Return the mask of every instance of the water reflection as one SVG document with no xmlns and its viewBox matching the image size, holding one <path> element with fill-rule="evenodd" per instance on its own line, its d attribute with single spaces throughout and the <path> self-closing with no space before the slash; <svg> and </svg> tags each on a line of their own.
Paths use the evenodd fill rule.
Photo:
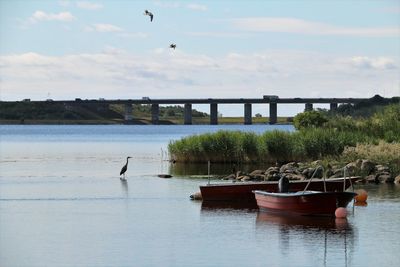
<svg viewBox="0 0 400 267">
<path fill-rule="evenodd" d="M 202 211 L 205 210 L 209 210 L 209 211 L 213 210 L 222 209 L 231 209 L 240 210 L 244 209 L 251 210 L 258 210 L 258 206 L 257 206 L 256 202 L 250 202 L 240 201 L 236 202 L 228 201 L 202 201 L 201 207 Z"/>
<path fill-rule="evenodd" d="M 354 246 L 355 232 L 352 226 L 346 218 L 339 218 L 311 216 L 306 216 L 286 215 L 262 212 L 258 212 L 256 219 L 256 229 L 268 231 L 270 235 L 272 232 L 277 231 L 279 242 L 279 247 L 281 252 L 284 256 L 294 249 L 290 242 L 298 242 L 302 240 L 306 243 L 304 246 L 311 256 L 314 256 L 316 261 L 320 258 L 322 261 L 321 266 L 329 266 L 330 261 L 340 262 L 344 266 L 348 266 L 351 262 L 351 254 L 354 250 Z M 323 245 L 323 257 L 318 257 L 320 249 Z"/>
<path fill-rule="evenodd" d="M 127 199 L 129 196 L 128 184 L 127 180 L 123 179 L 120 179 L 121 186 L 123 194 Z"/>
</svg>

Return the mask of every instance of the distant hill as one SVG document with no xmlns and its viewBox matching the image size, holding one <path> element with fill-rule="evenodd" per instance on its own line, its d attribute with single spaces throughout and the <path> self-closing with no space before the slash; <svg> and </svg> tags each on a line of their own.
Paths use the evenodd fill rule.
<svg viewBox="0 0 400 267">
<path fill-rule="evenodd" d="M 384 98 L 376 94 L 375 96 L 367 100 L 360 102 L 356 104 L 345 104 L 339 105 L 337 109 L 328 112 L 333 115 L 337 115 L 357 117 L 365 117 L 363 118 L 369 117 L 386 106 L 390 104 L 396 104 L 396 103 L 400 104 L 400 97 Z"/>
<path fill-rule="evenodd" d="M 19 101 L 17 102 L 0 102 L 0 119 L 2 123 L 81 123 L 123 123 L 125 110 L 123 105 L 111 105 L 100 103 L 79 103 L 79 105 L 70 105 L 52 101 L 42 102 Z M 177 122 L 183 118 L 184 107 L 179 106 L 169 106 L 165 107 L 160 107 L 160 124 L 172 124 Z M 151 105 L 133 105 L 133 123 L 138 124 L 147 124 L 151 122 Z M 192 112 L 192 117 L 204 118 L 209 117 L 207 113 L 200 112 L 194 109 Z"/>
</svg>

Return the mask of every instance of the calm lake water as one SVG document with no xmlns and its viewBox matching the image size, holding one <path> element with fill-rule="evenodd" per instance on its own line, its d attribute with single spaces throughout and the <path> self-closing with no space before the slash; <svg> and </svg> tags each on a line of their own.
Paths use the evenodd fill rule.
<svg viewBox="0 0 400 267">
<path fill-rule="evenodd" d="M 361 186 L 369 192 L 368 204 L 364 206 L 349 206 L 347 220 L 279 216 L 260 213 L 256 210 L 221 207 L 217 208 L 202 206 L 201 202 L 189 201 L 189 195 L 197 191 L 199 185 L 207 183 L 207 179 L 202 179 L 189 173 L 169 179 L 158 178 L 157 174 L 171 172 L 170 163 L 163 161 L 168 142 L 191 134 L 216 131 L 220 129 L 234 129 L 259 133 L 276 128 L 291 131 L 292 126 L 244 125 L 225 126 L 8 126 L 2 125 L 0 132 L 0 266 L 239 266 L 397 266 L 399 262 L 400 234 L 398 227 L 400 220 L 400 187 L 393 185 L 369 185 Z M 132 156 L 127 173 L 127 182 L 119 181 L 119 172 L 125 161 L 126 156 Z"/>
</svg>

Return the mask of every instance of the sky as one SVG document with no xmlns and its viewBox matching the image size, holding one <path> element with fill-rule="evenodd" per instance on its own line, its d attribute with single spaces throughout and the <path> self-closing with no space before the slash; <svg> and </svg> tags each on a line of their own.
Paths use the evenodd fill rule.
<svg viewBox="0 0 400 267">
<path fill-rule="evenodd" d="M 260 98 L 264 95 L 277 95 L 281 97 L 371 97 L 377 94 L 387 97 L 400 96 L 400 0 L 320 0 L 210 1 L 146 1 L 110 0 L 106 1 L 30 0 L 0 0 L 0 101 L 13 101 L 25 99 L 42 100 L 50 98 L 56 100 L 76 99 L 135 99 L 144 97 L 161 98 Z M 243 107 L 239 105 L 219 105 L 219 112 L 225 116 L 243 115 Z M 278 105 L 278 115 L 290 115 L 305 108 L 301 105 Z M 268 105 L 253 105 L 253 112 L 268 116 Z M 209 112 L 209 105 L 193 105 L 196 109 Z M 153 21 L 143 13 L 147 9 L 155 15 Z M 176 44 L 176 49 L 168 48 L 171 43 Z"/>
</svg>

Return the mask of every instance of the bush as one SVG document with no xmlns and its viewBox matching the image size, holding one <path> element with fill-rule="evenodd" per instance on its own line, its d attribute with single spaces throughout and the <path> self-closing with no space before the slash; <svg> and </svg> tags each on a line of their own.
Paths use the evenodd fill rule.
<svg viewBox="0 0 400 267">
<path fill-rule="evenodd" d="M 294 125 L 297 130 L 313 127 L 321 127 L 329 120 L 321 112 L 314 110 L 310 111 L 308 111 L 301 113 L 298 114 L 294 117 L 293 122 Z"/>
</svg>

